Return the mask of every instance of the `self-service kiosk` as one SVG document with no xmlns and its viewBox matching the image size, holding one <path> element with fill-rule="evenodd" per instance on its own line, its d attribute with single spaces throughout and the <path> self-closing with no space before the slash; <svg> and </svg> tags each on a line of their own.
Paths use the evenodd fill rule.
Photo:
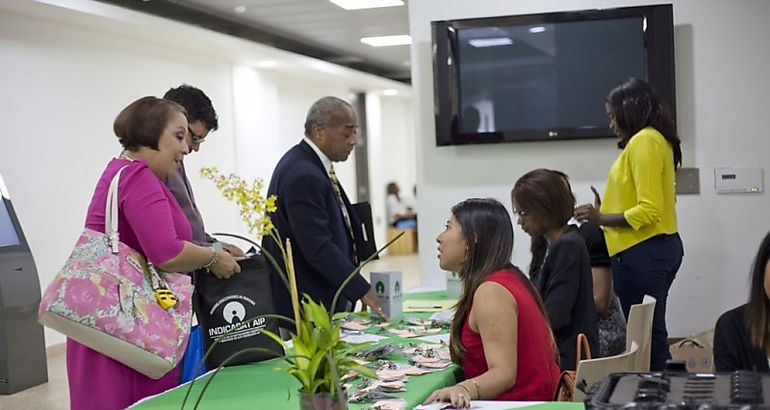
<svg viewBox="0 0 770 410">
<path fill-rule="evenodd" d="M 0 176 L 0 394 L 11 394 L 47 382 L 47 367 L 43 327 L 37 321 L 37 313 L 41 297 L 39 280 L 34 261 L 1 175 Z"/>
</svg>

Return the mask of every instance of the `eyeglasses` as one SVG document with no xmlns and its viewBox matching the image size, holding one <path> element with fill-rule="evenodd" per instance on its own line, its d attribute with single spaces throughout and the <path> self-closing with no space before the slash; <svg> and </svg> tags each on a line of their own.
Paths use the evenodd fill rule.
<svg viewBox="0 0 770 410">
<path fill-rule="evenodd" d="M 513 214 L 519 217 L 526 217 L 528 214 L 528 212 L 524 211 L 519 211 L 514 209 L 513 212 Z"/>
<path fill-rule="evenodd" d="M 193 143 L 200 143 L 205 142 L 206 136 L 202 136 L 196 135 L 194 131 L 190 128 L 188 126 L 188 132 L 190 133 L 191 139 Z"/>
</svg>

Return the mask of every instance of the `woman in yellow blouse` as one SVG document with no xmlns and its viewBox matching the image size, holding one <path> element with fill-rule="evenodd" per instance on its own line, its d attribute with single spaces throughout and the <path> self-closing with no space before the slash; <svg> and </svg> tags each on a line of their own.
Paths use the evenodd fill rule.
<svg viewBox="0 0 770 410">
<path fill-rule="evenodd" d="M 665 317 L 668 292 L 682 261 L 683 249 L 677 226 L 675 187 L 675 170 L 681 163 L 681 148 L 674 121 L 653 89 L 644 81 L 632 78 L 622 82 L 609 93 L 605 106 L 610 122 L 610 127 L 619 139 L 618 146 L 622 151 L 610 169 L 607 179 L 603 201 L 594 187 L 595 205 L 581 205 L 575 209 L 576 219 L 602 225 L 611 261 L 614 289 L 620 299 L 624 314 L 628 316 L 631 305 L 641 303 L 645 293 L 657 299 L 653 322 L 651 354 L 651 370 L 662 370 L 669 355 Z"/>
</svg>

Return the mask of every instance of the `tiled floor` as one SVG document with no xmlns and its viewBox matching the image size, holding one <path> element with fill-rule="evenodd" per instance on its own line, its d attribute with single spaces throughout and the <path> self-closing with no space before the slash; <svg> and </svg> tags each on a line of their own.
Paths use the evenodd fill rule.
<svg viewBox="0 0 770 410">
<path fill-rule="evenodd" d="M 64 345 L 60 344 L 48 348 L 48 383 L 43 384 L 8 396 L 0 396 L 0 410 L 44 410 L 69 409 L 69 399 L 65 363 L 65 356 Z"/>
<path fill-rule="evenodd" d="M 65 410 L 69 408 L 69 399 L 67 383 L 64 345 L 57 345 L 48 348 L 48 366 L 49 382 L 9 396 L 0 396 L 0 410 Z M 363 269 L 366 278 L 373 271 L 402 271 L 404 286 L 407 290 L 420 285 L 419 264 L 417 254 L 398 256 L 385 256 L 381 259 L 372 262 Z"/>
</svg>

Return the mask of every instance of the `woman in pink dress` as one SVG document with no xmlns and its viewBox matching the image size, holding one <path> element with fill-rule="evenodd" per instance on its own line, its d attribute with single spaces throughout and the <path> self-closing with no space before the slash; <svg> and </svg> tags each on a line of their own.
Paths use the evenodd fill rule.
<svg viewBox="0 0 770 410">
<path fill-rule="evenodd" d="M 206 266 L 216 277 L 227 278 L 241 270 L 230 254 L 193 244 L 190 225 L 181 208 L 161 179 L 174 173 L 188 149 L 184 141 L 188 128 L 184 107 L 173 102 L 153 97 L 144 97 L 132 103 L 121 111 L 114 123 L 114 131 L 124 149 L 120 157 L 110 161 L 97 183 L 87 214 L 85 226 L 91 229 L 104 232 L 105 203 L 110 182 L 120 168 L 125 167 L 118 185 L 119 240 L 142 254 L 159 269 L 172 272 L 190 272 Z M 178 385 L 179 375 L 178 367 L 158 380 L 152 379 L 69 338 L 66 355 L 71 409 L 124 409 L 140 399 L 161 392 Z"/>
</svg>

